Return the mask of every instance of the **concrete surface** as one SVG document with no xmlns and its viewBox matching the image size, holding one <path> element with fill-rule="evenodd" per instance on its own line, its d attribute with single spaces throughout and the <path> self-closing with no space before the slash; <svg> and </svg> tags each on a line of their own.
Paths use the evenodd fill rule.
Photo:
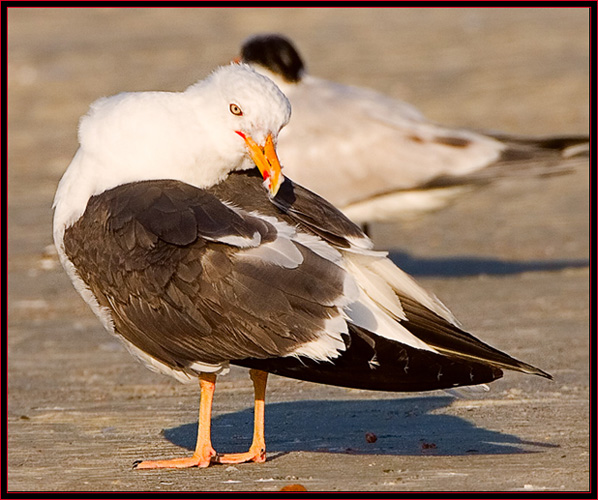
<svg viewBox="0 0 598 500">
<path fill-rule="evenodd" d="M 57 183 L 75 151 L 77 120 L 96 97 L 128 90 L 181 90 L 236 54 L 240 40 L 258 31 L 279 31 L 294 38 L 314 75 L 378 89 L 415 104 L 430 117 L 446 123 L 526 134 L 588 133 L 589 13 L 582 9 L 57 9 L 10 9 L 8 15 L 9 150 L 8 193 L 8 489 L 12 491 L 176 490 L 187 491 L 274 491 L 295 482 L 312 491 L 583 491 L 589 489 L 589 181 L 587 161 L 582 160 L 573 175 L 506 181 L 473 193 L 446 210 L 408 223 L 377 225 L 371 229 L 378 247 L 391 249 L 393 259 L 436 294 L 454 311 L 466 328 L 480 338 L 555 375 L 553 382 L 512 372 L 493 384 L 490 391 L 456 399 L 444 393 L 393 394 L 341 389 L 272 377 L 268 392 L 266 428 L 269 457 L 267 463 L 173 471 L 135 471 L 130 468 L 135 459 L 181 456 L 193 449 L 199 391 L 145 370 L 109 336 L 78 296 L 51 251 L 51 202 Z M 244 370 L 236 369 L 218 381 L 214 412 L 214 444 L 219 451 L 240 451 L 248 445 L 251 429 L 251 386 Z M 376 443 L 365 442 L 366 431 L 377 435 Z"/>
</svg>

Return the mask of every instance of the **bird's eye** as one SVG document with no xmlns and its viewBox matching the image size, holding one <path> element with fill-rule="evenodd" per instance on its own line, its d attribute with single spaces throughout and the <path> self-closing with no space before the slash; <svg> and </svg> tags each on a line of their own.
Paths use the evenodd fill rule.
<svg viewBox="0 0 598 500">
<path fill-rule="evenodd" d="M 243 115 L 243 111 L 241 109 L 237 104 L 231 103 L 229 108 L 232 114 L 233 114 L 237 116 L 241 116 Z"/>
</svg>

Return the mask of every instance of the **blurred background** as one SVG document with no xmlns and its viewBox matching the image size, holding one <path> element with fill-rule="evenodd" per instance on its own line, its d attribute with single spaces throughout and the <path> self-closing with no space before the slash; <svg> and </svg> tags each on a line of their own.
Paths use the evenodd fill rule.
<svg viewBox="0 0 598 500">
<path fill-rule="evenodd" d="M 242 40 L 258 32 L 279 32 L 293 39 L 311 74 L 343 83 L 369 87 L 417 106 L 428 118 L 450 125 L 529 135 L 589 133 L 589 10 L 579 8 L 537 9 L 449 8 L 261 9 L 225 8 L 8 8 L 8 211 L 9 487 L 15 489 L 198 489 L 196 475 L 131 474 L 128 468 L 133 459 L 180 453 L 181 442 L 169 443 L 160 430 L 188 425 L 196 419 L 197 391 L 151 373 L 137 363 L 107 334 L 74 290 L 52 251 L 51 204 L 58 181 L 76 151 L 78 119 L 96 98 L 124 91 L 166 90 L 180 91 L 237 56 Z M 450 443 L 444 457 L 401 456 L 405 448 L 393 448 L 371 468 L 371 457 L 352 454 L 291 453 L 263 465 L 259 477 L 299 477 L 310 489 L 479 489 L 478 467 L 488 489 L 582 489 L 587 487 L 589 184 L 587 160 L 572 174 L 546 179 L 510 180 L 476 192 L 443 211 L 413 221 L 374 225 L 371 233 L 378 248 L 390 249 L 393 259 L 441 298 L 476 336 L 555 375 L 555 384 L 512 374 L 493 385 L 493 399 L 471 409 L 441 400 L 434 411 L 493 430 L 500 436 L 515 434 L 523 441 L 548 443 L 530 460 L 523 454 L 497 456 L 491 451 L 450 463 Z M 317 399 L 371 399 L 365 391 L 350 391 L 273 378 L 271 402 Z M 250 466 L 238 472 L 239 483 L 227 483 L 223 467 L 201 472 L 202 489 L 277 489 L 281 481 L 256 483 Z M 239 400 L 232 388 L 217 411 L 236 412 L 248 406 L 249 382 L 234 369 L 228 380 L 244 394 Z M 315 450 L 280 438 L 279 450 Z M 375 422 L 377 407 L 365 405 L 362 421 Z M 352 421 L 344 413 L 334 421 L 349 429 Z M 505 399 L 525 406 L 511 407 L 490 402 Z M 404 414 L 417 415 L 417 406 L 404 405 Z M 441 475 L 438 470 L 452 471 L 457 463 L 457 476 Z M 428 420 L 411 432 L 426 433 Z M 452 429 L 467 434 L 470 424 Z M 389 482 L 388 469 L 401 476 Z M 346 476 L 352 466 L 360 474 Z"/>
</svg>

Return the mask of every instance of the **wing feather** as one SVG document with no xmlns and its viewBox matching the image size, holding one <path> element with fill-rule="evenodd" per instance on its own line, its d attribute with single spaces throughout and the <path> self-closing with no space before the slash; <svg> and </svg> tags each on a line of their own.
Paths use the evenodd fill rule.
<svg viewBox="0 0 598 500">
<path fill-rule="evenodd" d="M 260 358 L 293 355 L 297 349 L 323 338 L 327 347 L 319 355 L 333 358 L 345 345 L 340 335 L 348 330 L 343 315 L 347 274 L 340 266 L 326 259 L 326 255 L 339 255 L 334 250 L 310 249 L 308 240 L 299 238 L 296 227 L 285 222 L 232 207 L 209 192 L 175 181 L 146 181 L 117 187 L 91 199 L 83 216 L 65 232 L 64 242 L 66 254 L 101 305 L 110 311 L 115 331 L 137 348 L 159 362 L 183 372 L 200 363 L 216 364 L 249 357 Z"/>
</svg>

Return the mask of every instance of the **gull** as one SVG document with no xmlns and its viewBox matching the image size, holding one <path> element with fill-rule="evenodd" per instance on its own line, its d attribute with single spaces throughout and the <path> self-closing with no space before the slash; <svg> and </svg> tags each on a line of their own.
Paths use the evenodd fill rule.
<svg viewBox="0 0 598 500">
<path fill-rule="evenodd" d="M 410 218 L 442 207 L 475 186 L 483 185 L 503 177 L 560 174 L 572 169 L 566 158 L 588 152 L 588 136 L 528 138 L 496 133 L 484 133 L 441 125 L 426 118 L 414 106 L 368 89 L 328 81 L 309 74 L 296 48 L 288 38 L 277 34 L 258 34 L 247 39 L 242 45 L 240 59 L 276 82 L 293 106 L 293 120 L 279 136 L 278 152 L 287 175 L 298 183 L 316 192 L 339 208 L 356 223 L 366 225 L 371 222 Z"/>
<path fill-rule="evenodd" d="M 61 262 L 75 287 L 108 331 L 119 338 L 131 353 L 152 369 L 185 382 L 200 380 L 200 397 L 197 444 L 192 457 L 136 461 L 137 469 L 200 467 L 265 460 L 264 414 L 267 373 L 338 386 L 387 391 L 420 391 L 483 384 L 501 377 L 505 368 L 550 378 L 550 374 L 514 358 L 465 333 L 447 307 L 389 260 L 386 253 L 372 250 L 372 242 L 355 224 L 324 199 L 290 180 L 282 172 L 276 149 L 279 132 L 290 121 L 290 102 L 273 82 L 242 63 L 219 68 L 202 81 L 181 92 L 151 92 L 123 93 L 97 100 L 79 123 L 79 148 L 59 183 L 54 202 L 54 240 Z M 254 437 L 248 452 L 220 454 L 212 446 L 210 428 L 213 396 L 217 377 L 226 373 L 232 364 L 249 368 L 254 387 Z"/>
</svg>

